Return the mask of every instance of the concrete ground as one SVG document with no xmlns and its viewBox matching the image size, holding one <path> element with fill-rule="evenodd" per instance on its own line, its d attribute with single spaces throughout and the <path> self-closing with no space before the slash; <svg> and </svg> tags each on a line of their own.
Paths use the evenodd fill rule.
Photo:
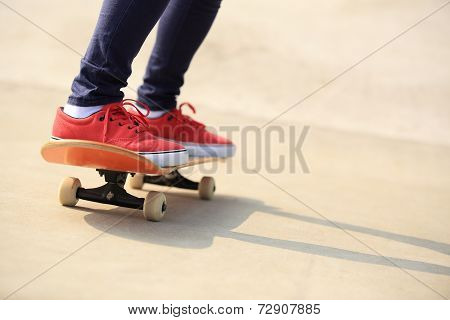
<svg viewBox="0 0 450 320">
<path fill-rule="evenodd" d="M 235 125 L 242 129 L 232 135 L 239 148 L 235 159 L 216 168 L 217 194 L 213 201 L 199 201 L 195 193 L 148 186 L 144 189 L 166 191 L 170 212 L 162 223 L 147 223 L 138 211 L 80 201 L 76 208 L 60 207 L 55 198 L 59 182 L 65 176 L 78 176 L 84 186 L 95 186 L 102 182 L 93 170 L 48 164 L 41 159 L 38 148 L 48 139 L 56 106 L 64 103 L 81 54 L 85 50 L 101 1 L 4 1 L 0 3 L 1 44 L 0 85 L 3 106 L 0 127 L 1 154 L 0 217 L 0 297 L 12 299 L 442 299 L 450 297 L 450 150 L 449 29 L 450 5 L 443 8 L 264 128 L 257 129 L 439 7 L 442 1 L 362 1 L 339 0 L 314 2 L 287 0 L 281 5 L 267 0 L 225 0 L 216 24 L 191 67 L 182 96 L 198 106 L 198 118 L 213 126 Z M 310 128 L 301 150 L 310 173 L 306 173 L 298 158 L 285 164 L 280 173 L 272 170 L 281 155 L 288 159 L 296 153 L 287 135 L 280 143 L 277 135 L 267 136 L 272 127 L 285 135 L 295 128 L 293 139 L 296 143 L 304 125 Z M 154 39 L 150 37 L 136 61 L 126 94 L 133 99 Z M 186 173 L 198 178 L 208 170 L 206 166 Z M 262 135 L 262 148 L 254 134 L 245 135 L 247 129 Z M 143 196 L 145 191 L 132 191 Z"/>
</svg>

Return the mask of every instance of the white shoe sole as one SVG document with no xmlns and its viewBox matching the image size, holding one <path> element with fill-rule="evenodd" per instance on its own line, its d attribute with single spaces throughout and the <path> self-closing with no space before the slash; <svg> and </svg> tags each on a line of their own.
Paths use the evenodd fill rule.
<svg viewBox="0 0 450 320">
<path fill-rule="evenodd" d="M 186 148 L 188 152 L 190 157 L 204 157 L 225 158 L 234 156 L 236 149 L 235 145 L 231 144 L 200 144 L 190 143 L 176 142 L 182 145 Z"/>
<path fill-rule="evenodd" d="M 142 156 L 151 161 L 160 167 L 169 167 L 182 165 L 187 163 L 189 159 L 189 152 L 185 149 L 177 149 L 179 150 L 174 150 L 158 152 L 139 152 L 138 154 Z"/>
</svg>

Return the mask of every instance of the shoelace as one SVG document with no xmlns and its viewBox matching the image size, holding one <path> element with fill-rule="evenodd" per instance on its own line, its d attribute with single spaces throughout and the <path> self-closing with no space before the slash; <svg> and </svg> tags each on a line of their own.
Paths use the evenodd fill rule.
<svg viewBox="0 0 450 320">
<path fill-rule="evenodd" d="M 145 120 L 150 111 L 149 107 L 145 104 L 141 102 L 131 99 L 125 99 L 120 102 L 116 104 L 112 104 L 103 109 L 106 113 L 98 119 L 101 121 L 107 120 L 107 122 L 103 130 L 103 135 L 106 139 L 110 121 L 111 122 L 119 121 L 118 125 L 121 126 L 125 126 L 125 124 L 130 131 L 134 129 L 136 134 L 146 131 L 149 131 Z M 129 106 L 134 107 L 138 114 L 131 114 L 126 110 L 125 106 Z M 137 104 L 147 110 L 145 116 L 136 105 Z"/>
<path fill-rule="evenodd" d="M 196 109 L 195 108 L 191 103 L 187 102 L 184 102 L 179 105 L 179 107 L 172 111 L 170 113 L 168 117 L 168 121 L 173 121 L 171 120 L 175 119 L 177 125 L 180 124 L 186 125 L 187 124 L 193 127 L 200 129 L 205 127 L 205 125 L 201 123 L 196 121 L 189 116 L 182 113 L 182 107 L 186 105 L 187 106 L 189 107 L 191 111 L 195 114 L 196 113 Z"/>
</svg>

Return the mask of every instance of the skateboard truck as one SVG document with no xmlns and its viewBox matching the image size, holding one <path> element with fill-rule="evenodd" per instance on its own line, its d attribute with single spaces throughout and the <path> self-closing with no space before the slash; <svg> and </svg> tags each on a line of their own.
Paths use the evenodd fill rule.
<svg viewBox="0 0 450 320">
<path fill-rule="evenodd" d="M 141 209 L 143 206 L 145 199 L 143 198 L 138 198 L 126 192 L 124 188 L 125 183 L 128 173 L 103 170 L 97 169 L 100 175 L 105 178 L 106 184 L 97 188 L 87 189 L 80 187 L 78 189 L 76 195 L 78 199 L 107 204 L 130 208 Z"/>
<path fill-rule="evenodd" d="M 61 182 L 59 190 L 59 199 L 61 204 L 67 206 L 75 206 L 79 199 L 94 202 L 136 209 L 142 209 L 147 220 L 154 221 L 159 221 L 164 217 L 167 207 L 166 197 L 163 193 L 155 192 L 149 192 L 146 198 L 138 198 L 128 193 L 124 188 L 128 173 L 115 171 L 97 169 L 100 175 L 104 177 L 106 184 L 100 187 L 87 189 L 82 187 L 79 179 L 71 177 L 66 178 Z"/>
<path fill-rule="evenodd" d="M 211 177 L 204 177 L 198 182 L 193 181 L 183 176 L 178 170 L 174 170 L 164 175 L 152 175 L 136 174 L 132 177 L 130 179 L 129 183 L 132 188 L 141 190 L 145 183 L 164 186 L 174 187 L 182 189 L 194 190 L 198 190 L 200 198 L 204 200 L 210 200 L 213 196 L 216 189 L 214 179 Z"/>
</svg>

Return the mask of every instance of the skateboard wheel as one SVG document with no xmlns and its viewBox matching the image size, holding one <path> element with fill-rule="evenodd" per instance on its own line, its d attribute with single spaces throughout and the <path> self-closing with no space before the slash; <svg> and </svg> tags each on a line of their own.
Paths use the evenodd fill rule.
<svg viewBox="0 0 450 320">
<path fill-rule="evenodd" d="M 81 186 L 81 181 L 77 178 L 71 177 L 67 177 L 61 181 L 59 188 L 59 202 L 64 206 L 69 206 L 71 207 L 76 205 L 79 199 L 76 196 L 78 188 L 82 187 Z"/>
<path fill-rule="evenodd" d="M 144 182 L 144 174 L 137 173 L 133 176 L 130 176 L 129 179 L 129 186 L 133 189 L 142 189 Z"/>
<path fill-rule="evenodd" d="M 164 218 L 167 206 L 167 201 L 165 195 L 162 193 L 153 191 L 148 193 L 146 197 L 144 202 L 143 209 L 144 216 L 147 220 L 156 222 L 160 221 Z"/>
<path fill-rule="evenodd" d="M 210 177 L 203 177 L 199 183 L 198 190 L 200 199 L 206 200 L 210 200 L 213 198 L 215 190 L 215 183 L 214 178 Z"/>
</svg>

